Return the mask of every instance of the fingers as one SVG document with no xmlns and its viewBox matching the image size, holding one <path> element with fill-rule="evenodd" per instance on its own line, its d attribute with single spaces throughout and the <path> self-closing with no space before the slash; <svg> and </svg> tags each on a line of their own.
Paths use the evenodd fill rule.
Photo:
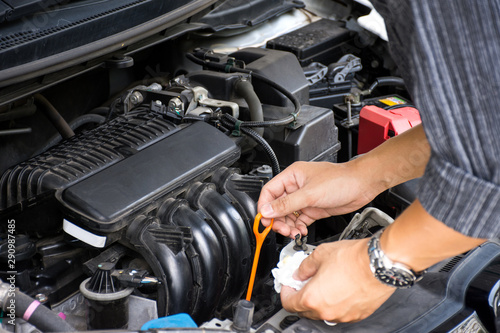
<svg viewBox="0 0 500 333">
<path fill-rule="evenodd" d="M 306 215 L 308 214 L 296 213 L 307 206 L 307 190 L 302 189 L 304 181 L 304 163 L 296 163 L 275 177 L 268 183 L 262 189 L 258 203 L 258 210 L 262 215 L 261 223 L 265 226 L 269 226 L 272 218 L 275 218 L 273 230 L 287 237 L 293 238 L 298 234 L 307 235 L 307 226 L 317 219 Z"/>
<path fill-rule="evenodd" d="M 296 234 L 300 234 L 300 235 L 304 236 L 308 234 L 308 230 L 307 228 L 310 223 L 314 222 L 314 219 L 307 218 L 309 222 L 309 223 L 304 222 L 300 219 L 302 218 L 300 216 L 295 222 L 295 230 L 292 231 L 291 237 L 294 238 Z M 297 230 L 296 231 L 296 232 L 293 231 Z"/>
<path fill-rule="evenodd" d="M 274 217 L 279 216 L 274 214 L 275 206 L 268 206 L 264 208 L 264 212 L 262 212 L 263 206 L 276 200 L 279 198 L 285 197 L 289 194 L 299 190 L 301 184 L 297 180 L 293 166 L 286 169 L 281 173 L 276 176 L 269 182 L 264 186 L 261 192 L 258 203 L 258 210 L 262 213 L 264 217 Z M 280 216 L 287 215 L 284 214 Z M 291 213 L 292 211 L 288 212 Z"/>
<path fill-rule="evenodd" d="M 299 313 L 303 311 L 302 305 L 300 301 L 299 293 L 300 291 L 295 290 L 295 289 L 288 286 L 282 286 L 281 292 L 280 295 L 283 307 L 289 312 L 294 313 Z"/>
<path fill-rule="evenodd" d="M 366 250 L 366 240 L 349 240 L 330 243 L 326 243 L 317 247 L 308 258 L 303 261 L 292 278 L 299 280 L 310 279 L 299 292 L 289 287 L 282 287 L 281 296 L 283 307 L 290 312 L 296 312 L 300 315 L 309 318 L 327 320 L 337 322 L 353 322 L 361 320 L 369 316 L 391 296 L 395 289 L 380 283 L 373 275 L 368 266 L 368 256 Z"/>
<path fill-rule="evenodd" d="M 312 310 L 307 306 L 307 302 L 304 302 L 304 288 L 298 291 L 288 286 L 282 286 L 280 296 L 283 308 L 289 312 L 298 314 L 305 317 L 316 320 L 320 318 L 316 311 Z"/>
<path fill-rule="evenodd" d="M 285 223 L 281 221 L 275 221 L 273 225 L 273 231 L 274 231 L 286 237 L 287 237 L 291 234 L 292 228 L 288 225 Z"/>
<path fill-rule="evenodd" d="M 316 248 L 316 250 L 312 252 L 312 254 L 307 257 L 301 264 L 298 269 L 294 272 L 293 277 L 295 279 L 301 281 L 307 280 L 316 274 L 320 266 L 321 262 L 314 253 L 318 250 Z"/>
<path fill-rule="evenodd" d="M 284 216 L 288 215 L 305 207 L 304 191 L 298 190 L 285 196 L 282 196 L 272 201 L 267 203 L 260 207 L 260 211 L 263 216 L 267 218 L 271 218 Z"/>
<path fill-rule="evenodd" d="M 303 235 L 307 235 L 307 225 L 299 220 L 294 216 L 286 216 L 282 218 L 275 219 L 272 229 L 276 232 L 286 237 L 290 237 L 290 238 L 294 239 L 297 234 Z M 270 219 L 263 220 L 262 219 L 262 223 L 264 226 L 268 226 L 270 222 Z"/>
</svg>

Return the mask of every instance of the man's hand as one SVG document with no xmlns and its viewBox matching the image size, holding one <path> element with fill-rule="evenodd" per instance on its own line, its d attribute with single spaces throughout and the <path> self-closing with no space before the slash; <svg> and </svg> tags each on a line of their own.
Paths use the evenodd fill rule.
<svg viewBox="0 0 500 333">
<path fill-rule="evenodd" d="M 299 233 L 303 235 L 307 235 L 307 226 L 319 219 L 334 215 L 346 214 L 368 204 L 381 190 L 370 185 L 370 180 L 363 176 L 364 172 L 356 167 L 356 160 L 342 164 L 337 164 L 325 162 L 297 162 L 272 179 L 262 190 L 258 204 L 258 208 L 264 218 L 262 222 L 266 227 L 270 222 L 269 218 L 275 218 L 273 229 L 283 235 L 293 237 Z M 297 218 L 292 212 L 297 211 L 301 214 Z"/>
<path fill-rule="evenodd" d="M 299 233 L 306 235 L 308 226 L 316 220 L 333 215 L 339 215 L 351 212 L 362 207 L 371 201 L 376 195 L 389 188 L 408 180 L 422 175 L 430 155 L 430 150 L 423 128 L 419 125 L 389 140 L 368 153 L 346 163 L 339 164 L 324 162 L 296 162 L 275 177 L 263 187 L 258 204 L 258 210 L 263 216 L 262 222 L 266 227 L 270 222 L 270 218 L 275 218 L 273 229 L 277 232 L 292 238 Z M 298 218 L 293 212 L 299 213 Z"/>
<path fill-rule="evenodd" d="M 347 322 L 358 321 L 367 317 L 388 299 L 395 289 L 380 282 L 374 277 L 370 269 L 367 248 L 368 239 L 347 240 L 324 244 L 317 247 L 308 258 L 304 260 L 294 276 L 298 280 L 312 279 L 299 291 L 286 287 L 282 288 L 281 296 L 283 307 L 291 312 L 297 312 L 306 317 L 337 322 Z M 460 254 L 480 245 L 487 240 L 468 237 L 450 228 L 427 213 L 417 199 L 383 233 L 380 240 L 381 248 L 390 260 L 404 264 L 418 272 L 444 259 Z"/>
<path fill-rule="evenodd" d="M 323 244 L 317 247 L 308 258 L 304 260 L 294 276 L 298 280 L 312 279 L 299 291 L 289 287 L 283 287 L 281 293 L 282 306 L 290 312 L 296 312 L 308 318 L 326 320 L 336 322 L 353 322 L 361 320 L 369 316 L 391 296 L 395 288 L 382 284 L 374 277 L 369 267 L 367 240 L 348 240 Z"/>
</svg>

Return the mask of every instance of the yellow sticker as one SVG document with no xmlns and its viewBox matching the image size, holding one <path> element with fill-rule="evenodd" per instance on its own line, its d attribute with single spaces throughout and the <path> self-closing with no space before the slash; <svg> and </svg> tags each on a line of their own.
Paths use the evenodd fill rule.
<svg viewBox="0 0 500 333">
<path fill-rule="evenodd" d="M 384 99 L 381 99 L 378 101 L 389 106 L 407 104 L 405 103 L 407 102 L 402 99 L 394 96 L 392 97 L 388 97 Z"/>
</svg>

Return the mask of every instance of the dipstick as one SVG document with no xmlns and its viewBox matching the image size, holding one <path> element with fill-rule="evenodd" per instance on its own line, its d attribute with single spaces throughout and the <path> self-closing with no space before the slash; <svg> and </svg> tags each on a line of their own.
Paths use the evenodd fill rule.
<svg viewBox="0 0 500 333">
<path fill-rule="evenodd" d="M 256 246 L 251 273 L 249 283 L 246 299 L 248 301 L 250 301 L 254 285 L 257 268 L 258 262 L 260 255 L 262 245 L 266 237 L 270 231 L 273 225 L 274 219 L 272 219 L 270 225 L 263 230 L 261 234 L 259 231 L 259 227 L 262 216 L 259 212 L 254 219 L 253 229 L 256 239 Z"/>
</svg>

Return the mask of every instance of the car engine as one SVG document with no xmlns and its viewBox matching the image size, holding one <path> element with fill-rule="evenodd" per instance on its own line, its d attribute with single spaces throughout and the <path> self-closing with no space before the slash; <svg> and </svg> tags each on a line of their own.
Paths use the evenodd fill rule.
<svg viewBox="0 0 500 333">
<path fill-rule="evenodd" d="M 358 19 L 371 11 L 360 3 L 347 5 L 331 1 L 335 17 L 324 18 L 313 10 L 322 1 L 272 1 L 242 24 L 241 13 L 228 18 L 234 7 L 227 1 L 160 33 L 162 42 L 130 47 L 108 56 L 97 66 L 88 62 L 54 74 L 1 87 L 0 103 L 0 215 L 2 223 L 0 246 L 0 302 L 4 310 L 2 329 L 15 332 L 108 330 L 137 331 L 149 320 L 183 313 L 189 315 L 196 325 L 218 331 L 261 332 L 370 331 L 369 326 L 324 327 L 286 313 L 282 309 L 269 271 L 277 264 L 280 251 L 292 241 L 270 232 L 263 246 L 253 295 L 252 328 L 240 329 L 234 324 L 238 303 L 247 289 L 256 242 L 252 230 L 260 190 L 268 180 L 296 161 L 346 162 L 405 130 L 396 120 L 403 119 L 413 127 L 421 120 L 389 54 L 386 41 L 359 24 Z M 491 294 L 499 275 L 500 249 L 495 243 L 436 267 L 435 283 L 453 286 L 452 272 L 469 272 L 475 294 Z M 309 231 L 307 244 L 338 240 L 349 224 L 348 238 L 365 238 L 382 226 L 377 220 L 372 224 L 349 225 L 355 213 L 317 221 Z M 462 292 L 468 303 L 448 315 L 455 320 L 434 325 L 447 332 L 460 323 L 455 318 L 468 312 L 462 324 L 480 323 L 489 328 L 494 326 L 493 308 L 484 305 L 468 287 Z M 371 205 L 394 219 L 414 198 L 415 182 L 408 182 L 379 195 Z M 18 308 L 35 300 L 49 311 L 11 326 L 7 321 L 10 284 L 18 288 Z M 386 324 L 383 313 L 374 317 L 377 322 L 409 331 L 422 324 L 417 317 L 410 320 L 415 326 L 396 321 Z M 421 292 L 396 294 L 395 303 L 410 296 L 419 300 Z M 437 291 L 428 308 L 447 298 Z M 471 259 L 482 254 L 486 259 L 472 268 Z M 373 120 L 377 112 L 391 112 L 383 120 Z M 262 34 L 255 42 L 252 34 Z"/>
</svg>

